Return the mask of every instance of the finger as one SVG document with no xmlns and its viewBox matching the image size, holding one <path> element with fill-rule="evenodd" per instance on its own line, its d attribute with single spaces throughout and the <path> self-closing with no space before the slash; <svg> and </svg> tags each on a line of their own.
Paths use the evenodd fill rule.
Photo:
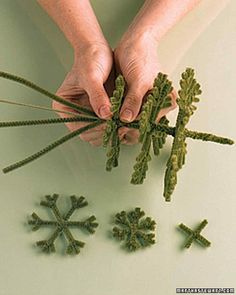
<svg viewBox="0 0 236 295">
<path fill-rule="evenodd" d="M 122 144 L 132 146 L 130 145 L 134 145 L 138 143 L 137 141 L 132 141 L 124 139 L 121 141 Z"/>
<path fill-rule="evenodd" d="M 102 139 L 96 139 L 98 140 L 90 141 L 90 143 L 91 145 L 97 147 L 101 146 L 103 142 Z"/>
<path fill-rule="evenodd" d="M 106 123 L 104 123 L 100 125 L 87 131 L 88 132 L 99 131 L 103 133 L 105 130 L 107 126 L 106 127 Z"/>
<path fill-rule="evenodd" d="M 138 143 L 139 141 L 139 131 L 135 129 L 131 129 L 125 134 L 124 138 L 125 144 L 129 145 L 133 145 Z"/>
<path fill-rule="evenodd" d="M 73 85 L 69 85 L 65 84 L 66 85 L 62 85 L 58 90 L 56 94 L 62 97 L 67 100 L 74 102 L 74 103 L 92 110 L 92 108 L 89 102 L 88 95 L 79 87 L 74 87 Z M 52 106 L 53 108 L 58 114 L 61 118 L 70 118 L 79 114 L 81 113 L 74 110 L 69 107 L 62 104 L 56 101 L 53 101 Z M 70 131 L 74 131 L 85 126 L 89 124 L 89 123 L 76 122 L 72 122 L 70 123 L 65 123 L 65 124 Z"/>
<path fill-rule="evenodd" d="M 102 83 L 100 83 L 97 81 L 90 81 L 90 83 L 85 89 L 89 97 L 89 100 L 92 107 L 94 111 L 100 118 L 105 119 L 111 118 L 112 114 L 111 110 L 109 109 L 111 108 L 110 101 Z"/>
<path fill-rule="evenodd" d="M 67 74 L 67 77 L 55 94 L 67 100 L 77 103 L 79 97 L 82 98 L 86 95 L 84 91 L 78 85 L 78 87 L 73 85 L 73 84 L 68 83 L 69 76 Z M 69 118 L 77 115 L 79 113 L 69 107 L 62 104 L 56 101 L 53 101 L 52 106 L 52 107 L 58 114 L 61 118 Z M 72 132 L 84 126 L 84 124 L 77 122 L 73 123 L 65 123 L 68 129 Z"/>
<path fill-rule="evenodd" d="M 103 138 L 103 132 L 99 131 L 94 131 L 96 132 L 89 132 L 91 133 L 85 132 L 80 135 L 80 138 L 84 141 L 90 142 L 91 141 L 95 141 Z"/>
<path fill-rule="evenodd" d="M 129 128 L 127 127 L 122 127 L 118 129 L 118 135 L 120 140 L 122 141 L 123 140 L 125 135 L 129 130 Z"/>
<path fill-rule="evenodd" d="M 82 91 L 78 90 L 77 93 L 74 89 L 74 87 L 69 87 L 69 88 L 65 86 L 62 90 L 60 87 L 56 93 L 56 95 L 57 95 L 69 101 L 75 103 L 73 104 L 78 104 L 78 106 L 82 106 L 92 110 L 92 108 L 89 102 L 89 99 L 87 94 L 86 94 L 84 90 Z M 58 106 L 65 107 L 64 109 L 74 113 L 81 113 L 77 111 L 72 109 L 69 107 L 59 103 L 55 101 L 53 101 L 53 107 Z"/>
<path fill-rule="evenodd" d="M 74 86 L 63 85 L 58 90 L 56 93 L 56 95 L 57 95 L 64 98 L 65 99 L 69 100 L 74 102 L 74 101 L 79 99 L 81 95 L 84 95 L 85 93 L 86 92 L 79 87 L 72 85 Z"/>
<path fill-rule="evenodd" d="M 103 138 L 104 132 L 104 131 L 106 127 L 105 123 L 103 124 L 84 132 L 79 136 L 81 140 L 85 141 L 89 142 L 88 141 L 99 138 Z M 80 128 L 85 126 L 91 123 L 87 123 L 81 122 L 82 123 L 78 123 L 79 127 Z"/>
<path fill-rule="evenodd" d="M 138 143 L 139 139 L 139 131 L 135 129 L 131 129 L 126 127 L 121 127 L 118 132 L 121 143 L 125 144 L 130 145 Z"/>
<path fill-rule="evenodd" d="M 52 107 L 57 113 L 61 118 L 70 118 L 75 116 L 79 114 L 75 112 L 75 111 L 70 108 L 59 103 L 54 101 L 52 105 Z M 72 132 L 86 125 L 86 123 L 80 122 L 72 122 L 70 123 L 65 123 L 66 127 Z M 73 115 L 74 112 L 75 115 Z M 71 114 L 69 114 L 70 112 Z"/>
<path fill-rule="evenodd" d="M 77 81 L 75 81 L 75 77 L 71 73 L 68 73 L 65 79 L 55 94 L 61 97 L 74 103 L 75 103 L 80 99 L 81 101 L 81 98 L 86 96 L 86 94 L 84 90 L 79 86 Z"/>
<path fill-rule="evenodd" d="M 105 128 L 106 130 L 106 125 L 104 122 L 103 124 L 88 130 L 88 131 L 83 132 L 88 134 L 90 133 L 99 132 L 104 133 Z M 80 122 L 84 124 L 85 127 L 87 124 L 92 124 L 90 123 Z"/>
<path fill-rule="evenodd" d="M 62 112 L 66 111 L 67 112 L 71 111 L 71 109 L 57 102 L 53 102 L 53 107 L 61 118 L 70 118 L 75 116 L 79 114 L 77 113 L 75 113 L 75 115 L 65 113 L 61 113 L 57 111 L 63 111 Z M 65 123 L 66 127 L 72 132 L 81 128 L 85 126 L 91 124 L 88 122 L 69 122 Z M 103 124 L 96 127 L 85 132 L 84 133 L 88 132 L 93 132 L 93 130 L 97 131 L 104 132 L 105 126 L 105 124 Z"/>
<path fill-rule="evenodd" d="M 143 98 L 148 90 L 152 86 L 146 83 L 138 83 L 136 82 L 131 85 L 125 98 L 120 112 L 120 117 L 121 121 L 126 122 L 132 122 L 137 116 L 140 110 L 140 108 L 142 104 Z"/>
</svg>

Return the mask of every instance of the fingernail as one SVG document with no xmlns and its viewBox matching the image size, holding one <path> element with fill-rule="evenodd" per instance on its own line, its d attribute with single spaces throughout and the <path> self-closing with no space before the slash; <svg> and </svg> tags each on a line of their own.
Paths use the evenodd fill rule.
<svg viewBox="0 0 236 295">
<path fill-rule="evenodd" d="M 110 107 L 106 105 L 102 105 L 104 106 L 101 106 L 99 110 L 99 114 L 102 118 L 106 118 L 110 116 L 111 114 Z"/>
<path fill-rule="evenodd" d="M 128 122 L 132 120 L 133 116 L 133 112 L 131 110 L 127 109 L 125 109 L 122 113 L 121 115 L 121 119 L 125 121 L 129 121 Z"/>
</svg>

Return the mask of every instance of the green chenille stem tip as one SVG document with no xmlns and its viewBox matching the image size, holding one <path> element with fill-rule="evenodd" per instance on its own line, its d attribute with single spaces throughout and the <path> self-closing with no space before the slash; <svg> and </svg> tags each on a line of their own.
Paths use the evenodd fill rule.
<svg viewBox="0 0 236 295">
<path fill-rule="evenodd" d="M 101 121 L 97 121 L 79 129 L 72 132 L 66 135 L 55 141 L 38 152 L 22 160 L 3 169 L 3 173 L 7 173 L 14 170 L 19 168 L 31 162 L 44 155 L 50 151 L 61 145 L 71 139 L 90 129 L 91 129 L 103 123 Z"/>
<path fill-rule="evenodd" d="M 0 71 L 0 77 L 11 80 L 24 85 L 35 90 L 36 91 L 54 100 L 71 108 L 82 113 L 94 116 L 94 112 L 85 108 L 81 107 L 80 106 L 62 98 L 48 91 L 37 85 L 32 82 L 25 79 L 12 74 Z"/>
</svg>

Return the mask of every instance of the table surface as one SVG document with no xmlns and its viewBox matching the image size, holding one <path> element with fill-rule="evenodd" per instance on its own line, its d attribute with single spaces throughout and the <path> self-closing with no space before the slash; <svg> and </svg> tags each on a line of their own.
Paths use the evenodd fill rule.
<svg viewBox="0 0 236 295">
<path fill-rule="evenodd" d="M 151 162 L 147 179 L 142 186 L 134 186 L 129 183 L 133 163 L 140 147 L 122 147 L 119 167 L 110 173 L 105 171 L 104 166 L 106 159 L 103 148 L 95 148 L 75 138 L 32 164 L 9 174 L 0 174 L 1 199 L 0 210 L 0 295 L 29 294 L 34 295 L 58 294 L 108 295 L 174 294 L 177 287 L 236 287 L 236 268 L 235 245 L 236 240 L 235 213 L 235 168 L 236 159 L 235 146 L 226 146 L 189 140 L 186 165 L 179 173 L 177 186 L 170 203 L 166 203 L 162 195 L 165 166 L 171 147 L 171 139 L 169 139 L 159 158 Z M 161 61 L 170 74 L 176 88 L 182 71 L 188 66 L 193 67 L 203 90 L 198 108 L 189 124 L 189 129 L 210 132 L 236 139 L 235 120 L 236 99 L 235 94 L 236 60 L 235 16 L 236 10 L 236 1 L 211 1 L 207 0 L 194 10 L 167 35 L 159 47 Z M 72 64 L 72 50 L 57 27 L 34 1 L 13 1 L 1 0 L 0 5 L 0 69 L 25 77 L 51 91 L 56 91 Z M 74 216 L 79 219 L 95 213 L 100 225 L 95 235 L 91 236 L 73 230 L 76 237 L 86 242 L 86 246 L 76 258 L 63 255 L 65 242 L 59 239 L 56 243 L 58 252 L 50 256 L 41 254 L 34 245 L 35 241 L 46 238 L 51 232 L 46 228 L 33 233 L 26 222 L 33 210 L 43 218 L 50 217 L 49 213 L 38 205 L 43 196 L 55 192 L 64 197 L 74 194 L 86 196 L 89 206 Z M 150 248 L 130 254 L 122 250 L 119 243 L 110 238 L 112 217 L 117 212 L 139 206 L 157 221 L 157 244 Z M 2 168 L 31 154 L 67 132 L 65 125 L 33 127 L 5 128 L 0 130 L 0 164 Z M 108 40 L 114 47 L 143 1 L 130 1 L 129 5 L 116 1 L 94 1 L 92 3 Z M 22 86 L 0 79 L 0 98 L 50 106 L 50 100 Z M 212 242 L 211 248 L 204 249 L 195 244 L 188 250 L 180 249 L 186 237 L 177 230 L 177 225 L 182 222 L 192 228 L 205 218 L 210 222 L 202 234 Z M 51 113 L 2 104 L 0 108 L 1 120 L 45 118 Z M 199 26 L 195 39 L 191 41 L 191 32 Z M 61 199 L 60 208 L 65 209 L 68 204 Z M 173 123 L 176 113 L 172 113 L 169 117 Z M 216 9 L 210 17 L 210 5 Z"/>
</svg>

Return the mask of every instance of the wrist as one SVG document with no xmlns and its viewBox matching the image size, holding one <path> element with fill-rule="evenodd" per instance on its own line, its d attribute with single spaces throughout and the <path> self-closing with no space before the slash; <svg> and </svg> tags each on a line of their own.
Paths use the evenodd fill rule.
<svg viewBox="0 0 236 295">
<path fill-rule="evenodd" d="M 157 46 L 159 42 L 159 39 L 156 37 L 155 30 L 152 26 L 141 27 L 137 26 L 131 26 L 128 30 L 123 36 L 120 42 L 118 47 L 122 45 L 123 46 L 124 46 L 128 44 L 135 46 L 138 45 L 142 45 L 147 46 L 149 45 L 151 41 L 152 46 Z"/>
<path fill-rule="evenodd" d="M 111 49 L 109 45 L 105 39 L 104 40 L 100 39 L 101 40 L 96 40 L 92 39 L 94 40 L 80 40 L 77 44 L 73 46 L 74 52 L 74 56 L 76 60 L 77 57 L 89 52 L 93 53 L 104 51 L 111 52 Z"/>
<path fill-rule="evenodd" d="M 102 46 L 100 47 L 109 47 L 109 45 L 105 38 L 103 36 L 95 37 L 97 38 L 92 38 L 88 36 L 79 36 L 72 41 L 71 44 L 75 53 L 75 54 L 90 48 Z"/>
</svg>

